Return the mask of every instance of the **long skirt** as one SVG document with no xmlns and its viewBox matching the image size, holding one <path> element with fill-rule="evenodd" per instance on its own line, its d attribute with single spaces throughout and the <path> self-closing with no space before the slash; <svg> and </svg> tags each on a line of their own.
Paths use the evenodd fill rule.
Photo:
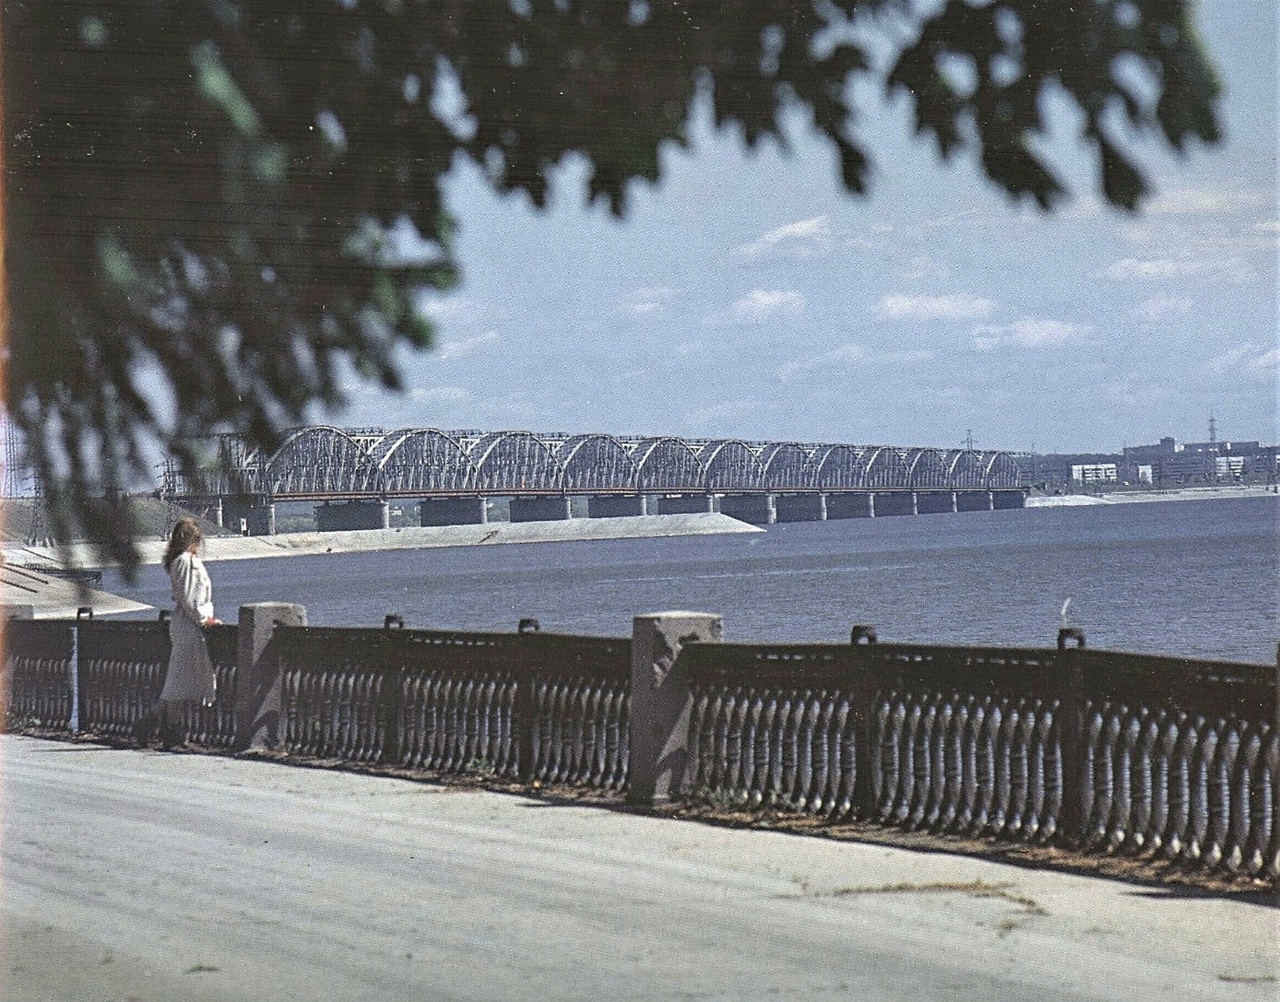
<svg viewBox="0 0 1280 1002">
<path fill-rule="evenodd" d="M 182 614 L 174 614 L 169 622 L 171 649 L 169 663 L 160 699 L 167 701 L 197 700 L 206 705 L 212 704 L 216 694 L 216 680 L 203 628 Z"/>
</svg>

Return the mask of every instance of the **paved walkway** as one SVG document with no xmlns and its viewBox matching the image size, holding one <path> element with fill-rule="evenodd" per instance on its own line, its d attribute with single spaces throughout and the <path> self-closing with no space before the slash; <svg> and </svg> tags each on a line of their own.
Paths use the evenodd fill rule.
<svg viewBox="0 0 1280 1002">
<path fill-rule="evenodd" d="M 604 999 L 847 1000 L 1268 1000 L 1276 999 L 1278 910 L 1262 904 L 1153 889 L 1071 874 L 1030 871 L 981 860 L 697 824 L 396 780 L 225 758 L 108 749 L 7 736 L 3 738 L 3 959 L 0 994 L 6 1001 L 167 1002 L 174 1000 L 600 1000 Z"/>
</svg>

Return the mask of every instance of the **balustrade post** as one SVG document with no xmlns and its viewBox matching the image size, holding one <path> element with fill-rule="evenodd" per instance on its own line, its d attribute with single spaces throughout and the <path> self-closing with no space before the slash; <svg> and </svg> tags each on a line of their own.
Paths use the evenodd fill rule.
<svg viewBox="0 0 1280 1002">
<path fill-rule="evenodd" d="M 1083 630 L 1074 627 L 1063 627 L 1058 631 L 1058 653 L 1056 666 L 1058 694 L 1059 738 L 1062 779 L 1061 802 L 1058 819 L 1057 842 L 1070 847 L 1080 846 L 1084 838 L 1086 786 L 1084 747 L 1084 693 L 1083 664 L 1085 641 Z"/>
<path fill-rule="evenodd" d="M 512 727 L 511 738 L 516 756 L 518 781 L 528 785 L 535 779 L 538 730 L 537 679 L 536 662 L 530 655 L 529 645 L 525 644 L 521 648 L 518 660 L 519 669 L 516 677 L 512 709 Z M 532 618 L 521 618 L 516 632 L 521 635 L 538 633 L 540 629 L 539 621 Z"/>
<path fill-rule="evenodd" d="M 404 672 L 404 637 L 395 635 L 404 629 L 404 620 L 400 615 L 390 614 L 384 618 L 384 642 L 387 646 L 379 692 L 379 713 L 383 729 L 381 745 L 378 752 L 379 760 L 383 765 L 399 765 L 402 755 L 402 732 Z"/>
<path fill-rule="evenodd" d="M 688 739 L 693 700 L 691 685 L 679 665 L 679 652 L 689 642 L 714 643 L 722 640 L 722 617 L 713 614 L 673 611 L 634 617 L 632 634 L 628 801 L 635 804 L 654 805 L 681 793 L 688 759 Z"/>
<path fill-rule="evenodd" d="M 280 670 L 272 639 L 277 625 L 307 626 L 306 607 L 292 603 L 277 602 L 246 604 L 239 608 L 237 665 L 236 734 L 232 749 L 237 752 L 274 746 L 279 742 L 280 706 Z"/>
<path fill-rule="evenodd" d="M 875 700 L 878 688 L 873 672 L 876 662 L 869 649 L 878 642 L 875 627 L 855 624 L 851 629 L 850 641 L 856 653 L 855 666 L 856 676 L 853 682 L 851 695 L 852 703 L 851 710 L 854 715 L 854 763 L 855 773 L 851 808 L 854 817 L 861 820 L 874 818 L 876 803 L 874 768 L 875 726 Z"/>
</svg>

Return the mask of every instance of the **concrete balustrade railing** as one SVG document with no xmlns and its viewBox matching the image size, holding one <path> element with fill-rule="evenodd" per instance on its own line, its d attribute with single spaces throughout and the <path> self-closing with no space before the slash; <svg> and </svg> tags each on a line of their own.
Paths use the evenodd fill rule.
<svg viewBox="0 0 1280 1002">
<path fill-rule="evenodd" d="M 218 627 L 208 634 L 220 688 L 215 706 L 189 711 L 184 727 L 191 742 L 236 753 L 271 747 L 287 756 L 483 776 L 527 784 L 569 783 L 622 792 L 635 805 L 682 799 L 735 808 L 774 809 L 929 833 L 1065 846 L 1077 851 L 1134 854 L 1200 870 L 1224 870 L 1274 880 L 1280 875 L 1280 751 L 1275 668 L 1088 650 L 1080 631 L 1063 630 L 1056 650 L 878 644 L 872 628 L 855 627 L 849 644 L 764 645 L 723 643 L 721 617 L 691 611 L 636 616 L 631 639 L 544 634 L 531 619 L 509 635 L 413 630 L 391 616 L 382 628 L 310 628 L 301 605 L 269 603 L 241 607 L 239 625 Z M 73 731 L 124 741 L 159 692 L 168 650 L 165 622 L 7 621 L 3 701 L 10 728 Z"/>
</svg>

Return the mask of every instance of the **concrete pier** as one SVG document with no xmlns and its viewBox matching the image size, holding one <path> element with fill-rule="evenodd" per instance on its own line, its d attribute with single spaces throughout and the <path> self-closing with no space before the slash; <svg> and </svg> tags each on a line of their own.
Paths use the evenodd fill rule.
<svg viewBox="0 0 1280 1002">
<path fill-rule="evenodd" d="M 998 490 L 992 492 L 992 508 L 996 510 L 1019 509 L 1026 507 L 1026 493 L 1021 490 Z"/>
<path fill-rule="evenodd" d="M 957 496 L 955 491 L 918 491 L 916 495 L 916 510 L 917 514 L 953 513 L 957 511 Z"/>
<path fill-rule="evenodd" d="M 224 527 L 239 534 L 256 536 L 276 534 L 275 504 L 261 504 L 234 499 L 224 499 L 222 506 Z"/>
<path fill-rule="evenodd" d="M 676 514 L 688 514 L 712 512 L 716 511 L 714 495 L 702 494 L 681 494 L 679 495 L 656 495 L 649 499 L 650 511 L 659 515 Z"/>
<path fill-rule="evenodd" d="M 971 512 L 992 510 L 993 506 L 992 492 L 981 490 L 957 492 L 957 511 L 964 512 Z"/>
<path fill-rule="evenodd" d="M 878 492 L 874 495 L 875 513 L 877 517 L 884 516 L 909 515 L 916 514 L 915 497 L 914 492 L 904 491 L 891 491 L 889 492 Z"/>
<path fill-rule="evenodd" d="M 835 493 L 826 495 L 826 516 L 828 520 L 868 517 L 874 517 L 876 513 L 874 502 L 874 494 L 867 492 L 858 493 Z"/>
<path fill-rule="evenodd" d="M 389 528 L 390 522 L 390 504 L 386 501 L 350 501 L 334 503 L 327 502 L 315 507 L 315 516 L 317 531 L 327 532 L 366 529 Z"/>
<path fill-rule="evenodd" d="M 776 523 L 776 513 L 773 494 L 726 494 L 719 499 L 719 509 L 721 513 L 753 525 L 767 525 Z"/>
<path fill-rule="evenodd" d="M 425 527 L 436 527 L 456 525 L 474 525 L 487 523 L 487 506 L 484 498 L 476 497 L 427 498 L 419 502 L 419 525 Z"/>
<path fill-rule="evenodd" d="M 779 494 L 776 498 L 776 522 L 782 523 L 827 520 L 826 494 Z"/>
<path fill-rule="evenodd" d="M 517 497 L 510 500 L 510 521 L 514 523 L 522 522 L 567 520 L 571 518 L 570 501 L 568 497 Z"/>
<path fill-rule="evenodd" d="M 646 503 L 647 499 L 641 495 L 592 495 L 587 500 L 587 510 L 589 518 L 607 518 L 636 516 L 649 514 Z"/>
</svg>

